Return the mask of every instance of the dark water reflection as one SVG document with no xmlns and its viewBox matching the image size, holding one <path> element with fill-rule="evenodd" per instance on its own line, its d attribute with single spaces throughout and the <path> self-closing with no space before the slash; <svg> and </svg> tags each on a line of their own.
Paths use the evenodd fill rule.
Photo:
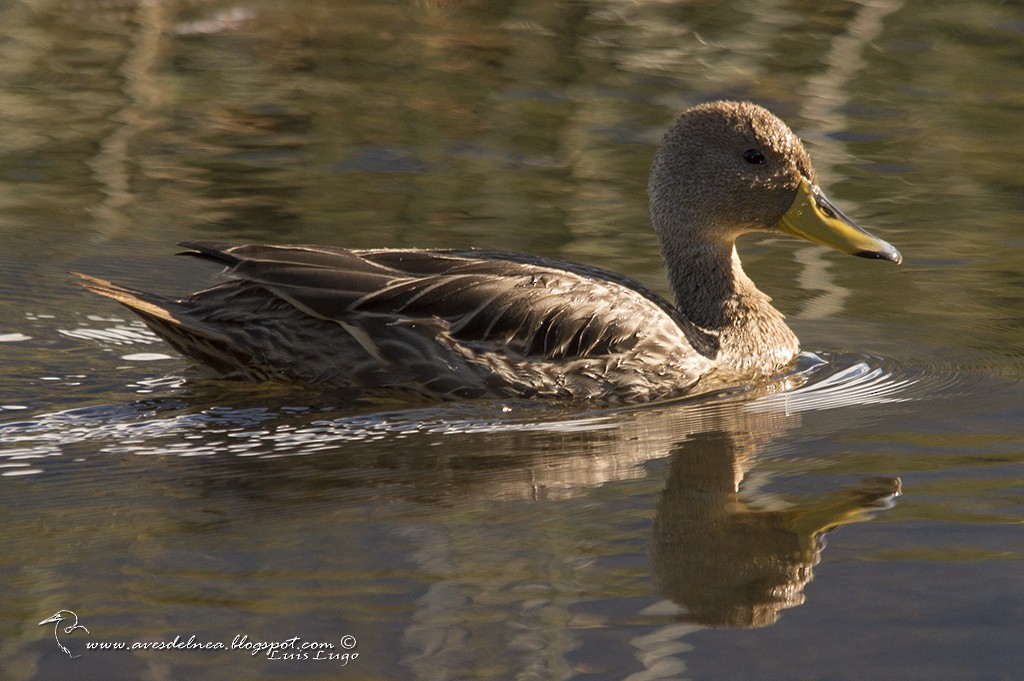
<svg viewBox="0 0 1024 681">
<path fill-rule="evenodd" d="M 740 627 L 770 625 L 782 609 L 798 605 L 821 554 L 823 532 L 868 518 L 899 493 L 897 478 L 781 498 L 739 491 L 766 446 L 800 426 L 803 411 L 840 408 L 850 395 L 861 407 L 867 385 L 876 404 L 901 403 L 907 383 L 852 357 L 808 358 L 800 370 L 751 394 L 712 396 L 626 412 L 575 413 L 528 403 L 392 409 L 286 406 L 295 393 L 241 389 L 232 395 L 236 407 L 200 406 L 207 398 L 225 398 L 225 387 L 197 384 L 177 397 L 46 414 L 0 428 L 10 463 L 29 462 L 19 473 L 33 473 L 63 490 L 60 504 L 38 498 L 17 513 L 23 523 L 46 529 L 52 540 L 42 544 L 27 535 L 12 546 L 18 558 L 7 567 L 37 589 L 62 591 L 108 639 L 130 638 L 155 626 L 154 638 L 176 626 L 209 640 L 224 638 L 224 617 L 245 618 L 247 632 L 303 617 L 306 632 L 332 621 L 329 614 L 310 613 L 310 591 L 336 606 L 355 595 L 368 612 L 390 611 L 387 626 L 400 626 L 404 664 L 413 674 L 485 655 L 507 656 L 512 666 L 525 664 L 513 642 L 567 657 L 576 647 L 553 645 L 545 618 L 517 615 L 488 635 L 513 636 L 496 648 L 462 640 L 491 631 L 494 623 L 466 621 L 464 611 L 487 610 L 488 592 L 496 587 L 509 607 L 560 611 L 570 629 L 588 629 L 587 618 L 606 619 L 622 605 L 593 607 L 570 583 L 591 573 L 615 593 L 616 574 L 625 569 L 631 581 L 646 579 L 633 551 L 650 542 L 654 588 L 630 617 L 659 628 L 658 647 L 668 654 L 677 643 L 677 623 Z M 107 566 L 119 573 L 119 606 L 64 592 L 67 580 L 49 583 L 97 550 L 115 557 Z M 147 662 L 141 654 L 75 650 L 124 674 Z M 620 513 L 588 519 L 587 507 L 603 506 L 601 490 L 633 486 Z M 209 660 L 178 657 L 170 669 L 210 675 Z M 362 653 L 381 655 L 392 648 L 362 633 Z M 533 534 L 539 545 L 489 537 L 489 532 Z M 572 569 L 560 577 L 544 565 L 565 560 Z M 158 623 L 135 613 L 140 606 L 161 611 Z M 355 619 L 375 637 L 379 625 Z M 372 551 L 369 563 L 352 561 L 363 551 Z M 276 602 L 269 613 L 252 600 Z M 658 486 L 656 470 L 665 470 L 663 491 Z M 373 669 L 391 668 L 377 659 Z"/>
<path fill-rule="evenodd" d="M 0 5 L 0 558 L 5 608 L 0 609 L 0 655 L 11 678 L 443 678 L 1014 679 L 1019 674 L 1024 446 L 1021 210 L 1022 16 L 1014 3 L 802 2 L 718 3 L 586 2 L 73 2 L 34 0 Z M 603 265 L 665 291 L 656 244 L 647 226 L 644 189 L 652 148 L 679 108 L 720 96 L 753 99 L 773 107 L 804 137 L 824 186 L 844 210 L 901 248 L 905 265 L 890 269 L 780 239 L 741 243 L 746 270 L 785 313 L 810 352 L 798 372 L 752 391 L 609 412 L 536 405 L 354 403 L 336 395 L 188 381 L 174 353 L 121 311 L 72 287 L 67 271 L 83 271 L 162 291 L 191 291 L 210 279 L 171 256 L 174 241 L 195 238 L 381 246 L 476 246 L 527 251 Z M 358 638 L 355 661 L 274 661 L 242 651 L 84 651 L 88 641 L 159 641 L 194 635 L 206 641 Z M 68 634 L 69 659 L 39 622 L 61 608 L 74 610 L 91 632 Z"/>
</svg>

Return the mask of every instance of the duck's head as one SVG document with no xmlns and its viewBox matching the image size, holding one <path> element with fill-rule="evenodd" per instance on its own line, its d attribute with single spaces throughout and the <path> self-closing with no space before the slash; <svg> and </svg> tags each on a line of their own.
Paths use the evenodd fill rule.
<svg viewBox="0 0 1024 681">
<path fill-rule="evenodd" d="M 655 156 L 648 188 L 653 221 L 667 255 L 682 244 L 731 245 L 739 235 L 751 232 L 786 233 L 857 256 L 901 262 L 901 254 L 888 243 L 868 233 L 839 211 L 820 190 L 808 155 L 801 142 L 782 121 L 762 107 L 749 103 L 718 101 L 699 105 L 683 112 L 665 136 Z"/>
</svg>

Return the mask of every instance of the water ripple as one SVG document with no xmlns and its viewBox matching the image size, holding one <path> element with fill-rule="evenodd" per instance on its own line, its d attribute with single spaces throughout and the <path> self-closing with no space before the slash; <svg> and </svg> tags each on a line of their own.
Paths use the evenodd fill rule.
<svg viewBox="0 0 1024 681">
<path fill-rule="evenodd" d="M 804 353 L 797 367 L 789 377 L 802 381 L 799 386 L 787 392 L 772 397 L 811 409 L 821 409 L 957 397 L 976 393 L 986 383 L 988 389 L 1011 386 L 1015 381 L 1011 372 L 995 371 L 986 363 L 957 362 L 927 358 L 904 361 L 873 355 L 855 355 L 847 353 L 820 352 L 816 353 Z M 774 400 L 766 397 L 762 401 L 769 407 Z"/>
<path fill-rule="evenodd" d="M 935 399 L 999 389 L 1000 384 L 985 367 L 921 362 L 901 362 L 885 357 L 823 352 L 804 354 L 793 371 L 763 384 L 631 409 L 581 410 L 532 402 L 452 404 L 382 409 L 378 404 L 284 406 L 280 391 L 247 393 L 232 406 L 223 406 L 234 394 L 224 386 L 216 394 L 221 406 L 201 407 L 199 394 L 177 380 L 151 382 L 152 398 L 127 405 L 100 405 L 43 414 L 31 419 L 0 424 L 0 477 L 38 474 L 45 460 L 81 450 L 97 453 L 197 457 L 227 454 L 237 457 L 271 458 L 311 454 L 355 442 L 370 443 L 385 439 L 397 440 L 414 436 L 436 437 L 496 433 L 512 439 L 516 433 L 546 433 L 592 441 L 640 436 L 639 422 L 650 432 L 659 412 L 671 411 L 676 430 L 694 432 L 713 426 L 719 428 L 728 414 L 789 415 L 802 412 Z M 287 392 L 287 405 L 294 405 L 296 394 Z"/>
</svg>

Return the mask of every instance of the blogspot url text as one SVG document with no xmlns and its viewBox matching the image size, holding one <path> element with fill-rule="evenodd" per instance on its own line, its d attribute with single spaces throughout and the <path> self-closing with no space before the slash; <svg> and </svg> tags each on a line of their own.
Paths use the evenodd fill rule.
<svg viewBox="0 0 1024 681">
<path fill-rule="evenodd" d="M 332 641 L 320 641 L 304 640 L 297 636 L 279 640 L 255 640 L 244 634 L 238 634 L 228 643 L 221 641 L 204 641 L 193 635 L 186 638 L 180 635 L 171 640 L 137 641 L 133 642 L 117 641 L 88 641 L 85 646 L 86 650 L 95 651 L 111 650 L 128 651 L 154 650 L 158 651 L 175 650 L 198 651 L 230 650 L 244 652 L 252 656 L 264 656 L 267 660 L 284 661 L 330 661 L 344 665 L 359 658 L 359 653 L 354 650 L 359 642 L 353 635 L 344 635 Z"/>
</svg>

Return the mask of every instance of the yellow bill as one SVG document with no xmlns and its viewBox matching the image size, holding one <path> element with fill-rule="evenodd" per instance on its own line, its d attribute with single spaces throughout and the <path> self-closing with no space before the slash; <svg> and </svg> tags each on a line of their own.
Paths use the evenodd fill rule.
<svg viewBox="0 0 1024 681">
<path fill-rule="evenodd" d="M 862 257 L 887 260 L 899 264 L 902 260 L 901 254 L 892 245 L 861 228 L 831 203 L 821 190 L 806 179 L 802 178 L 792 205 L 779 220 L 778 228 L 787 233 L 815 243 L 830 247 L 842 252 Z"/>
</svg>

